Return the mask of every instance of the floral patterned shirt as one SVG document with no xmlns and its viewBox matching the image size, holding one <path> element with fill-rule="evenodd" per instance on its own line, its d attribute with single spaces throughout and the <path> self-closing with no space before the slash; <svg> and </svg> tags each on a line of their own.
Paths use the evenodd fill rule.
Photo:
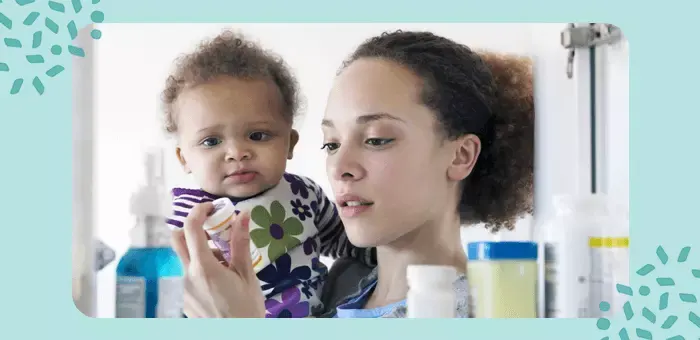
<svg viewBox="0 0 700 340">
<path fill-rule="evenodd" d="M 257 275 L 266 298 L 267 317 L 297 318 L 310 316 L 312 311 L 323 307 L 319 294 L 329 270 L 319 261 L 319 255 L 328 256 L 333 258 L 350 257 L 370 266 L 376 265 L 376 249 L 356 248 L 349 242 L 335 205 L 315 182 L 306 177 L 285 173 L 277 186 L 253 197 L 243 199 L 232 197 L 228 197 L 238 209 L 251 211 L 251 239 L 260 252 L 265 256 L 270 264 L 260 270 Z M 166 222 L 173 228 L 181 228 L 193 204 L 216 200 L 220 197 L 198 189 L 174 188 L 173 192 L 173 213 Z"/>
</svg>

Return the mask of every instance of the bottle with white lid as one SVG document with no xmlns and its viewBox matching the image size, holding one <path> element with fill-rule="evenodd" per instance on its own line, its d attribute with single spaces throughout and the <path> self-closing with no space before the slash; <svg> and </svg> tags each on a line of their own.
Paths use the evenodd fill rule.
<svg viewBox="0 0 700 340">
<path fill-rule="evenodd" d="M 128 250 L 121 258 L 117 267 L 116 304 L 116 318 L 182 318 L 184 287 L 184 272 L 182 264 L 170 245 L 170 232 L 166 224 L 166 216 L 168 197 L 163 178 L 163 158 L 162 151 L 147 153 L 145 165 L 146 171 L 146 184 L 132 196 L 131 209 L 136 218 L 136 224 L 131 233 L 131 244 Z"/>
<path fill-rule="evenodd" d="M 209 235 L 213 243 L 220 249 L 225 260 L 230 261 L 231 250 L 230 247 L 230 233 L 231 223 L 237 213 L 235 206 L 231 200 L 227 198 L 220 198 L 212 202 L 215 208 L 204 224 L 204 229 Z M 251 240 L 250 243 L 250 253 L 253 264 L 253 268 L 256 273 L 270 264 L 268 258 L 263 256 Z"/>
<path fill-rule="evenodd" d="M 407 268 L 407 277 L 409 289 L 407 296 L 407 318 L 454 318 L 456 309 L 456 295 L 454 289 L 454 283 L 457 278 L 457 273 L 455 268 L 451 266 L 427 265 L 409 265 Z"/>
<path fill-rule="evenodd" d="M 627 206 L 620 205 L 605 194 L 583 194 L 581 195 L 563 195 L 555 197 L 556 214 L 543 225 L 539 237 L 544 246 L 545 255 L 544 262 L 544 310 L 546 318 L 584 318 L 615 317 L 615 311 L 620 311 L 625 301 L 624 296 L 617 294 L 616 284 L 629 285 L 629 225 Z M 608 302 L 611 308 L 602 312 L 599 305 L 602 300 Z"/>
</svg>

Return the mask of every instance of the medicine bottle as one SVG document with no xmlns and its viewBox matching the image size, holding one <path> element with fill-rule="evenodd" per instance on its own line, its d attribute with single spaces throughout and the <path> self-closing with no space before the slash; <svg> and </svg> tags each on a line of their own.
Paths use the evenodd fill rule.
<svg viewBox="0 0 700 340">
<path fill-rule="evenodd" d="M 231 261 L 230 236 L 230 232 L 231 224 L 237 213 L 235 206 L 231 200 L 227 198 L 220 198 L 212 202 L 214 209 L 212 213 L 205 222 L 203 227 L 210 237 L 212 241 L 221 252 L 226 261 Z M 270 264 L 266 257 L 263 257 L 260 252 L 251 240 L 250 245 L 250 253 L 253 264 L 254 272 L 258 272 L 265 267 Z"/>
<path fill-rule="evenodd" d="M 454 283 L 457 277 L 456 268 L 449 266 L 427 265 L 411 265 L 407 267 L 407 278 L 409 289 L 407 296 L 407 318 L 454 318 L 456 307 L 456 295 L 454 289 Z"/>
</svg>

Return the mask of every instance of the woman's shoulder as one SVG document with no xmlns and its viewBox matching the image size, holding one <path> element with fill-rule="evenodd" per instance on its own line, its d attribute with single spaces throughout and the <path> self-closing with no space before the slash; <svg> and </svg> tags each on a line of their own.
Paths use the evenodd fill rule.
<svg viewBox="0 0 700 340">
<path fill-rule="evenodd" d="M 334 261 L 328 273 L 322 289 L 321 298 L 323 305 L 323 310 L 313 313 L 320 317 L 332 317 L 335 313 L 336 307 L 351 298 L 360 294 L 366 286 L 376 280 L 376 271 L 374 267 L 368 266 L 362 262 L 354 258 L 346 257 L 341 257 Z"/>
</svg>

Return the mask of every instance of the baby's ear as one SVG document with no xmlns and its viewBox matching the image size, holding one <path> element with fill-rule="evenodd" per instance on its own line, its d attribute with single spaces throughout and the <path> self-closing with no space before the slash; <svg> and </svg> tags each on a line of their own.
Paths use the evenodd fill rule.
<svg viewBox="0 0 700 340">
<path fill-rule="evenodd" d="M 177 147 L 176 148 L 176 155 L 178 160 L 182 166 L 184 171 L 188 174 L 192 173 L 188 166 L 185 158 L 182 152 L 182 150 L 179 146 Z"/>
<path fill-rule="evenodd" d="M 299 132 L 294 129 L 292 129 L 290 135 L 290 141 L 289 145 L 288 156 L 287 158 L 291 160 L 293 157 L 293 151 L 299 139 Z"/>
</svg>

